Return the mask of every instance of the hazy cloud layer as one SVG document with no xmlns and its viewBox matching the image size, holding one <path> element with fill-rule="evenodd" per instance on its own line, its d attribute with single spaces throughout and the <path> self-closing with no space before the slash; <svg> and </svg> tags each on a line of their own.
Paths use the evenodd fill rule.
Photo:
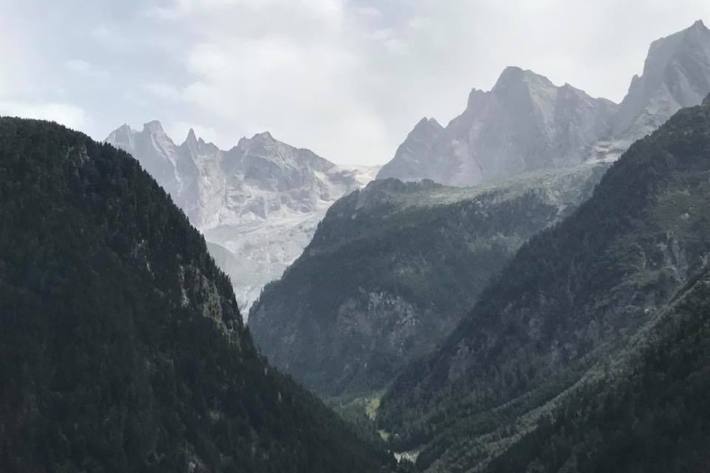
<svg viewBox="0 0 710 473">
<path fill-rule="evenodd" d="M 242 136 L 269 129 L 280 140 L 309 148 L 339 163 L 376 163 L 388 160 L 411 127 L 425 114 L 446 123 L 463 109 L 470 88 L 489 89 L 505 65 L 518 65 L 548 76 L 554 83 L 568 82 L 593 94 L 620 101 L 633 74 L 640 71 L 650 41 L 688 26 L 697 19 L 710 20 L 710 3 L 706 0 L 587 1 L 573 0 L 523 0 L 518 2 L 445 0 L 105 0 L 0 0 L 0 113 L 54 119 L 102 139 L 123 121 L 135 126 L 158 118 L 179 142 L 192 126 L 201 136 L 228 148 Z"/>
</svg>

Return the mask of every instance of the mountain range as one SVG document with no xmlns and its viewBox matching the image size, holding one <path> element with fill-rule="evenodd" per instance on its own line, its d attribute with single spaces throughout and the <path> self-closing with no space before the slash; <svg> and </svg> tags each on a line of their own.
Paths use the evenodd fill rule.
<svg viewBox="0 0 710 473">
<path fill-rule="evenodd" d="M 561 219 L 589 197 L 604 168 L 616 158 L 609 150 L 626 148 L 621 137 L 602 145 L 599 136 L 625 136 L 627 141 L 646 133 L 683 104 L 699 102 L 702 89 L 710 93 L 710 31 L 699 21 L 690 28 L 652 43 L 643 76 L 634 79 L 629 95 L 620 106 L 603 99 L 595 99 L 568 85 L 557 87 L 545 78 L 518 68 L 507 68 L 491 92 L 473 91 L 466 112 L 443 129 L 434 119 L 422 119 L 400 147 L 396 158 L 381 170 L 376 181 L 334 203 L 310 243 L 281 279 L 267 286 L 251 312 L 255 341 L 272 362 L 326 398 L 362 396 L 375 399 L 404 365 L 438 346 L 477 300 L 480 292 L 529 238 Z M 479 181 L 481 167 L 451 166 L 437 158 L 439 146 L 446 147 L 475 136 L 469 151 L 478 146 L 487 169 L 499 168 L 475 187 L 454 187 L 437 185 L 428 177 L 457 184 Z M 400 164 L 406 182 L 424 176 L 421 185 L 382 178 Z M 475 162 L 459 154 L 469 164 Z"/>
<path fill-rule="evenodd" d="M 309 151 L 281 143 L 265 132 L 242 140 L 227 152 L 198 138 L 191 129 L 183 143 L 176 146 L 157 121 L 146 123 L 140 132 L 123 125 L 108 136 L 106 141 L 133 154 L 167 191 L 209 241 L 209 249 L 232 278 L 239 303 L 247 313 L 266 283 L 278 279 L 309 243 L 326 210 L 335 200 L 363 186 L 377 174 L 377 179 L 396 178 L 404 180 L 429 179 L 450 186 L 468 186 L 501 180 L 540 170 L 575 166 L 588 161 L 615 160 L 632 142 L 657 128 L 679 108 L 698 104 L 710 90 L 710 32 L 700 20 L 687 29 L 651 43 L 642 76 L 634 77 L 621 105 L 602 98 L 594 98 L 570 85 L 557 86 L 543 76 L 517 67 L 506 67 L 491 91 L 472 90 L 465 111 L 443 128 L 435 119 L 422 119 L 399 147 L 393 159 L 381 168 L 341 168 Z"/>
<path fill-rule="evenodd" d="M 433 119 L 422 119 L 375 181 L 365 185 L 371 170 L 349 170 L 261 133 L 224 151 L 190 133 L 176 146 L 158 121 L 147 123 L 140 132 L 123 125 L 101 143 L 55 123 L 0 116 L 0 425 L 0 471 L 37 472 L 456 473 L 704 473 L 710 470 L 710 83 L 710 31 L 698 21 L 690 28 L 652 43 L 642 74 L 632 80 L 627 97 L 618 105 L 519 68 L 508 67 L 490 92 L 472 91 L 466 111 L 444 128 Z M 247 307 L 263 285 L 247 328 L 239 304 Z M 340 412 L 339 416 L 297 383 L 303 383 Z"/>
<path fill-rule="evenodd" d="M 689 28 L 653 42 L 649 49 L 642 75 L 633 77 L 626 96 L 619 105 L 603 98 L 594 98 L 568 84 L 557 86 L 543 76 L 517 67 L 506 68 L 490 91 L 472 90 L 465 111 L 443 128 L 435 119 L 421 119 L 397 150 L 392 160 L 383 166 L 378 175 L 378 179 L 395 178 L 406 180 L 430 179 L 448 185 L 467 186 L 509 177 L 534 170 L 576 165 L 589 160 L 615 160 L 630 144 L 656 129 L 680 108 L 699 104 L 710 91 L 710 31 L 700 20 Z"/>
<path fill-rule="evenodd" d="M 653 134 L 635 143 L 606 171 L 589 199 L 566 217 L 529 239 L 479 295 L 475 304 L 438 348 L 403 369 L 371 413 L 389 446 L 417 463 L 396 465 L 377 443 L 363 440 L 314 397 L 269 366 L 257 352 L 243 322 L 228 278 L 217 268 L 204 240 L 167 194 L 128 154 L 50 122 L 0 118 L 0 278 L 0 374 L 4 382 L 0 394 L 0 465 L 4 471 L 375 472 L 397 471 L 566 472 L 704 472 L 709 464 L 710 289 L 710 95 L 702 105 L 681 110 Z M 421 191 L 443 206 L 458 201 L 452 190 L 429 182 L 414 184 L 386 181 L 368 186 L 376 208 L 388 200 L 421 202 Z"/>
<path fill-rule="evenodd" d="M 362 186 L 374 176 L 375 168 L 343 169 L 308 150 L 292 147 L 275 139 L 267 132 L 239 140 L 237 145 L 226 151 L 201 139 L 191 129 L 182 145 L 176 145 L 164 130 L 160 122 L 152 120 L 138 132 L 125 124 L 112 132 L 105 141 L 132 154 L 171 196 L 173 200 L 185 213 L 193 225 L 206 236 L 210 250 L 234 282 L 237 299 L 245 312 L 266 283 L 279 277 L 285 268 L 299 255 L 310 240 L 317 225 L 329 206 L 340 197 Z"/>
<path fill-rule="evenodd" d="M 710 89 L 710 31 L 699 21 L 687 29 L 652 43 L 642 76 L 633 79 L 628 96 L 619 105 L 589 96 L 568 85 L 558 87 L 530 71 L 507 67 L 491 92 L 473 91 L 466 112 L 444 128 L 432 119 L 422 119 L 375 182 L 333 204 L 304 253 L 277 282 L 268 285 L 251 311 L 256 344 L 275 364 L 342 409 L 360 408 L 400 457 L 413 459 L 423 471 L 702 471 L 708 460 L 701 447 L 710 438 L 704 426 L 702 391 L 708 351 L 697 333 L 704 333 L 706 311 L 707 211 L 708 103 L 698 106 Z M 676 434 L 679 444 L 667 449 L 676 453 L 660 461 L 646 446 L 672 442 Z M 679 418 L 693 422 L 692 434 L 668 425 Z M 669 386 L 654 370 L 657 362 L 668 368 Z M 689 401 L 675 412 L 664 399 L 685 399 Z M 628 457 L 611 468 L 614 455 L 623 455 L 628 446 Z M 613 419 L 625 408 L 638 409 L 623 419 Z M 594 191 L 603 170 L 615 162 Z M 430 179 L 459 187 L 441 186 Z"/>
</svg>

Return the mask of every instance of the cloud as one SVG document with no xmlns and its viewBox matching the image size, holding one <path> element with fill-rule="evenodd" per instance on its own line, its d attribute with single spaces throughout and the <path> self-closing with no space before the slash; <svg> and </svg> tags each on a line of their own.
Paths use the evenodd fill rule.
<svg viewBox="0 0 710 473">
<path fill-rule="evenodd" d="M 146 9 L 143 13 L 146 17 L 166 21 L 175 21 L 187 19 L 191 21 L 196 18 L 213 19 L 215 14 L 221 16 L 227 14 L 233 21 L 235 12 L 253 17 L 265 14 L 276 19 L 289 19 L 284 13 L 288 12 L 292 18 L 301 18 L 307 16 L 314 20 L 335 24 L 342 20 L 344 12 L 344 0 L 174 0 L 166 4 L 154 5 Z"/>
<path fill-rule="evenodd" d="M 96 67 L 87 61 L 80 59 L 71 59 L 65 62 L 65 67 L 70 71 L 76 74 L 80 78 L 79 80 L 87 79 L 94 80 L 107 80 L 110 76 L 108 71 Z"/>
<path fill-rule="evenodd" d="M 0 115 L 13 116 L 54 121 L 73 129 L 80 130 L 86 125 L 87 115 L 84 110 L 72 104 L 60 103 L 28 103 L 8 101 L 0 101 Z"/>
<path fill-rule="evenodd" d="M 191 126 L 224 148 L 235 144 L 239 137 L 266 130 L 290 144 L 309 148 L 336 162 L 371 163 L 387 161 L 414 124 L 423 116 L 433 116 L 445 123 L 463 110 L 470 88 L 489 89 L 505 65 L 518 65 L 533 69 L 557 83 L 568 82 L 595 95 L 620 100 L 632 75 L 640 71 L 650 41 L 688 26 L 698 18 L 710 20 L 710 3 L 705 0 L 598 0 L 522 0 L 514 3 L 495 0 L 167 0 L 57 0 L 49 3 L 43 0 L 0 0 L 3 40 L 0 44 L 0 101 L 15 110 L 67 120 L 101 140 L 120 123 L 141 123 L 158 118 L 179 137 Z"/>
<path fill-rule="evenodd" d="M 177 102 L 183 100 L 184 96 L 181 89 L 169 83 L 161 82 L 150 82 L 143 85 L 144 90 L 158 99 Z"/>
</svg>

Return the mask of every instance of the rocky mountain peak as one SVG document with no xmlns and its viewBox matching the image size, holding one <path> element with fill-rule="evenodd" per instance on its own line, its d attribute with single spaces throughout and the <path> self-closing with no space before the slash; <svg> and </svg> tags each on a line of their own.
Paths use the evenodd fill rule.
<svg viewBox="0 0 710 473">
<path fill-rule="evenodd" d="M 197 136 L 194 129 L 190 128 L 185 140 L 180 146 L 180 148 L 186 148 L 189 152 L 190 156 L 193 161 L 197 161 L 205 158 L 212 159 L 221 153 L 220 149 L 214 144 L 210 142 L 206 142 L 203 138 Z"/>
<path fill-rule="evenodd" d="M 624 99 L 614 125 L 614 134 L 616 139 L 631 142 L 656 129 L 680 108 L 699 104 L 710 90 L 710 31 L 700 19 L 688 28 L 655 41 L 650 45 L 642 76 L 634 76 L 627 95 Z"/>
<path fill-rule="evenodd" d="M 125 123 L 112 132 L 110 134 L 107 138 L 106 141 L 117 146 L 121 143 L 127 146 L 131 146 L 132 140 L 133 140 L 134 132 L 129 125 Z"/>
<path fill-rule="evenodd" d="M 702 19 L 699 19 L 694 22 L 694 23 L 691 27 L 691 28 L 705 30 L 707 31 L 708 29 L 704 23 Z"/>
<path fill-rule="evenodd" d="M 163 127 L 161 122 L 157 120 L 153 120 L 148 122 L 143 125 L 143 131 L 152 134 L 158 134 L 165 135 L 166 133 Z"/>
<path fill-rule="evenodd" d="M 529 88 L 551 88 L 556 87 L 549 79 L 530 70 L 523 69 L 516 66 L 508 66 L 502 72 L 492 90 L 493 93 L 501 93 L 511 88 L 518 88 L 522 87 Z"/>
<path fill-rule="evenodd" d="M 698 50 L 706 52 L 710 47 L 710 31 L 701 20 L 697 20 L 692 26 L 681 31 L 656 40 L 651 44 L 644 67 L 644 75 L 655 72 L 660 68 L 666 67 L 672 62 L 684 59 L 677 56 L 690 53 L 693 50 Z"/>
<path fill-rule="evenodd" d="M 272 135 L 269 131 L 266 131 L 255 134 L 251 139 L 252 141 L 260 143 L 276 143 L 277 141 Z"/>
<path fill-rule="evenodd" d="M 377 179 L 393 177 L 406 180 L 430 179 L 447 185 L 468 186 L 514 176 L 528 171 L 575 165 L 588 160 L 617 158 L 636 140 L 655 130 L 679 109 L 700 104 L 710 91 L 710 31 L 700 19 L 687 29 L 652 42 L 642 74 L 632 78 L 628 94 L 620 105 L 606 99 L 593 97 L 567 83 L 559 87 L 544 76 L 517 66 L 505 67 L 491 91 L 471 90 L 466 109 L 443 129 L 427 134 L 425 124 L 420 122 L 398 148 L 394 158 L 381 169 Z"/>
<path fill-rule="evenodd" d="M 243 137 L 239 140 L 236 148 L 243 151 L 248 150 L 264 148 L 272 148 L 278 145 L 283 144 L 274 138 L 270 132 L 266 131 L 254 134 L 251 138 Z"/>
<path fill-rule="evenodd" d="M 266 283 L 280 276 L 283 271 L 302 251 L 309 241 L 319 220 L 333 201 L 365 184 L 369 179 L 361 178 L 366 171 L 341 168 L 308 150 L 296 148 L 276 140 L 269 132 L 258 133 L 250 138 L 241 138 L 236 146 L 229 150 L 221 150 L 214 144 L 205 142 L 191 129 L 182 145 L 175 146 L 158 121 L 147 122 L 141 133 L 124 126 L 111 133 L 106 141 L 131 153 L 171 196 L 176 203 L 212 245 L 222 266 L 237 284 L 234 289 L 242 308 L 248 308 Z"/>
<path fill-rule="evenodd" d="M 476 107 L 482 101 L 487 97 L 488 93 L 480 89 L 475 88 L 470 91 L 467 103 L 467 109 L 471 109 Z"/>
<path fill-rule="evenodd" d="M 608 134 L 610 127 L 610 119 L 616 110 L 616 105 L 606 100 L 593 98 L 568 84 L 559 88 L 547 78 L 532 71 L 510 65 L 504 69 L 492 89 L 486 92 L 473 88 L 468 99 L 467 108 L 444 128 L 427 127 L 421 121 L 398 149 L 392 161 L 384 166 L 378 175 L 378 179 L 393 177 L 406 180 L 431 179 L 446 185 L 461 186 L 477 185 L 482 182 L 506 178 L 530 171 L 560 166 L 573 166 L 587 159 L 598 136 Z"/>
<path fill-rule="evenodd" d="M 124 124 L 117 128 L 113 133 L 120 134 L 124 134 L 131 133 L 132 131 L 131 127 L 126 123 L 124 123 Z"/>
<path fill-rule="evenodd" d="M 426 133 L 432 130 L 442 130 L 443 128 L 441 124 L 434 118 L 430 118 L 424 117 L 417 123 L 412 131 L 413 134 L 417 134 Z"/>
<path fill-rule="evenodd" d="M 193 128 L 190 128 L 187 135 L 184 143 L 187 144 L 197 144 L 197 138 Z"/>
<path fill-rule="evenodd" d="M 418 180 L 426 176 L 422 176 L 422 169 L 432 165 L 430 157 L 433 145 L 444 132 L 445 128 L 434 119 L 425 117 L 421 119 L 408 135 L 405 140 L 398 148 L 394 159 L 379 171 L 377 179 L 395 178 L 403 180 Z"/>
</svg>

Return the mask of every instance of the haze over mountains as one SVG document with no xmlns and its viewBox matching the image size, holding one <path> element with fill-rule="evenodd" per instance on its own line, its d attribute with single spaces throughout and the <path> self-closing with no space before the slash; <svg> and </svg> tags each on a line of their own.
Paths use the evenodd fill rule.
<svg viewBox="0 0 710 473">
<path fill-rule="evenodd" d="M 419 122 L 390 161 L 379 172 L 378 179 L 394 177 L 405 180 L 431 179 L 444 184 L 463 186 L 504 178 L 532 170 L 563 166 L 573 166 L 588 160 L 617 158 L 631 143 L 656 129 L 680 108 L 699 104 L 710 89 L 710 31 L 700 20 L 689 28 L 653 42 L 649 49 L 642 76 L 632 78 L 627 95 L 619 106 L 606 99 L 594 98 L 568 84 L 556 86 L 543 76 L 517 67 L 505 68 L 491 91 L 472 90 L 465 111 L 444 127 L 430 119 Z"/>
<path fill-rule="evenodd" d="M 403 161 L 385 166 L 375 182 L 333 204 L 308 247 L 278 282 L 269 284 L 252 310 L 254 339 L 274 363 L 349 413 L 355 405 L 374 420 L 391 447 L 428 472 L 475 471 L 535 471 L 534 464 L 546 465 L 542 471 L 597 471 L 622 449 L 617 438 L 595 444 L 597 429 L 615 436 L 604 422 L 620 409 L 602 404 L 595 396 L 608 396 L 609 402 L 638 407 L 639 417 L 660 425 L 669 414 L 656 396 L 663 390 L 648 356 L 657 357 L 668 346 L 669 367 L 682 355 L 693 360 L 687 371 L 701 378 L 710 357 L 702 340 L 677 345 L 674 337 L 685 337 L 667 314 L 686 313 L 675 304 L 696 280 L 706 281 L 707 168 L 710 103 L 681 112 L 659 131 L 633 146 L 607 174 L 589 202 L 574 210 L 589 194 L 601 172 L 639 135 L 650 133 L 685 103 L 699 104 L 702 92 L 710 93 L 710 33 L 700 21 L 688 29 L 652 44 L 643 77 L 634 79 L 628 98 L 620 105 L 593 98 L 569 86 L 557 87 L 541 76 L 516 68 L 507 68 L 491 93 L 473 92 L 468 110 L 444 129 L 433 119 L 422 119 L 397 152 Z M 678 433 L 682 452 L 656 463 L 672 470 L 708 461 L 700 446 L 709 438 L 701 420 L 692 433 Z M 634 438 L 626 466 L 652 466 L 640 443 L 659 445 L 674 436 L 665 425 L 638 433 L 624 421 L 614 426 Z M 460 138 L 487 148 L 495 173 L 485 176 L 459 153 L 459 165 L 450 167 L 435 154 L 437 149 L 467 149 Z M 461 186 L 472 178 L 477 187 L 453 188 L 427 181 L 404 183 L 381 177 L 398 164 L 408 175 L 404 180 L 429 179 L 428 169 Z M 703 283 L 692 289 L 694 309 L 685 321 L 697 332 L 705 322 L 697 311 L 708 304 Z M 678 391 L 686 370 L 669 368 Z M 597 374 L 611 363 L 628 377 L 620 380 L 615 373 Z M 696 415 L 704 405 L 699 399 L 680 416 Z M 688 391 L 697 396 L 705 384 L 688 384 Z M 576 429 L 574 440 L 566 438 L 564 428 Z M 638 386 L 646 386 L 643 397 L 632 393 Z M 545 182 L 528 177 L 545 174 Z M 539 456 L 528 445 L 541 448 Z"/>
<path fill-rule="evenodd" d="M 652 43 L 642 76 L 633 78 L 628 95 L 619 105 L 514 66 L 506 68 L 490 92 L 472 91 L 466 111 L 444 128 L 433 119 L 422 119 L 373 183 L 367 170 L 343 169 L 305 149 L 293 148 L 262 132 L 224 151 L 189 132 L 183 144 L 174 144 L 159 122 L 148 122 L 140 132 L 123 125 L 101 143 L 54 123 L 0 116 L 0 380 L 0 470 L 12 472 L 363 473 L 706 473 L 710 467 L 710 59 L 710 30 L 698 21 L 689 28 Z M 246 308 L 264 284 L 247 327 L 233 290 Z M 338 410 L 341 418 L 298 383 L 310 388 Z"/>
<path fill-rule="evenodd" d="M 225 151 L 199 138 L 190 130 L 184 142 L 176 146 L 158 121 L 151 121 L 138 132 L 125 124 L 106 137 L 107 142 L 132 154 L 171 196 L 209 243 L 211 253 L 235 283 L 235 290 L 240 306 L 246 311 L 266 283 L 279 277 L 283 271 L 301 252 L 310 240 L 317 224 L 329 206 L 340 197 L 362 186 L 374 176 L 375 168 L 344 169 L 305 149 L 298 149 L 276 140 L 267 132 L 241 139 L 235 147 Z"/>
<path fill-rule="evenodd" d="M 616 105 L 604 99 L 593 99 L 583 92 L 568 85 L 557 87 L 544 77 L 516 67 L 507 67 L 490 92 L 475 90 L 471 92 L 466 110 L 445 128 L 432 120 L 420 122 L 397 152 L 394 159 L 383 167 L 377 178 L 393 177 L 408 180 L 428 178 L 441 183 L 460 186 L 474 185 L 487 180 L 501 179 L 520 173 L 563 165 L 574 165 L 582 162 L 591 154 L 595 141 L 609 129 Z"/>
<path fill-rule="evenodd" d="M 377 179 L 393 177 L 405 180 L 430 179 L 446 185 L 465 186 L 503 179 L 531 171 L 574 166 L 590 160 L 613 160 L 634 141 L 656 128 L 681 107 L 697 104 L 710 89 L 710 32 L 700 20 L 687 29 L 652 43 L 642 76 L 633 78 L 628 95 L 619 106 L 606 99 L 594 98 L 568 84 L 558 87 L 541 75 L 515 67 L 506 68 L 491 91 L 472 90 L 465 111 L 443 128 L 435 119 L 422 119 L 399 147 L 394 158 L 377 172 Z M 176 146 L 158 122 L 153 121 L 138 132 L 125 125 L 112 132 L 106 141 L 133 154 L 169 193 L 208 240 L 212 254 L 233 279 L 239 303 L 247 312 L 265 284 L 278 278 L 308 244 L 320 220 L 333 202 L 371 180 L 378 168 L 343 169 L 307 150 L 293 148 L 264 133 L 241 139 L 236 147 L 225 152 L 197 137 L 191 129 L 184 143 Z"/>
<path fill-rule="evenodd" d="M 682 105 L 700 103 L 702 92 L 710 93 L 710 31 L 699 21 L 690 28 L 652 43 L 643 76 L 633 80 L 629 95 L 621 105 L 593 98 L 568 85 L 557 87 L 544 77 L 511 66 L 505 70 L 491 92 L 472 91 L 467 110 L 443 129 L 434 119 L 422 119 L 400 147 L 396 158 L 382 168 L 375 183 L 340 200 L 330 210 L 303 254 L 277 282 L 269 285 L 253 308 L 255 341 L 275 364 L 325 396 L 371 395 L 383 388 L 402 365 L 436 347 L 476 301 L 479 294 L 527 239 L 565 216 L 586 199 L 602 173 L 594 171 L 594 164 L 610 161 L 638 135 L 646 134 Z M 480 183 L 477 187 L 460 189 L 423 183 L 421 187 L 396 185 L 383 178 L 399 168 L 405 181 L 429 178 L 458 185 Z M 599 136 L 625 137 L 600 142 Z"/>
<path fill-rule="evenodd" d="M 587 199 L 609 164 L 592 163 L 563 171 L 524 176 L 494 186 L 470 188 L 447 187 L 428 181 L 404 183 L 396 179 L 377 180 L 337 201 L 329 210 L 303 254 L 289 268 L 280 280 L 268 284 L 250 312 L 250 327 L 256 343 L 275 366 L 289 373 L 319 394 L 328 397 L 368 396 L 387 387 L 393 377 L 409 362 L 429 352 L 445 339 L 476 300 L 491 278 L 502 270 L 521 245 L 538 232 L 561 220 Z"/>
</svg>

